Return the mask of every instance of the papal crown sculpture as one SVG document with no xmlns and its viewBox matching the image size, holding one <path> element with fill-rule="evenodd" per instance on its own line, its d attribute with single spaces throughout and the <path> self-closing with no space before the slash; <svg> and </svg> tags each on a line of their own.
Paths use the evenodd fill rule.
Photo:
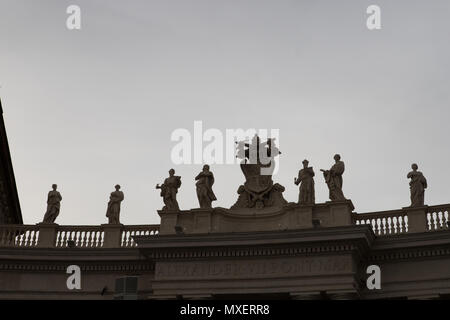
<svg viewBox="0 0 450 320">
<path fill-rule="evenodd" d="M 242 212 L 242 210 L 251 209 L 277 208 L 282 207 L 288 203 L 283 196 L 285 189 L 282 185 L 273 182 L 272 177 L 275 166 L 275 158 L 281 154 L 280 150 L 275 146 L 275 139 L 269 138 L 263 143 L 259 136 L 255 135 L 249 142 L 245 141 L 236 142 L 237 148 L 236 157 L 241 159 L 240 166 L 246 180 L 237 190 L 238 198 L 235 204 L 231 206 L 230 211 Z M 329 191 L 329 199 L 333 202 L 347 201 L 343 192 L 343 174 L 346 166 L 337 153 L 334 157 L 335 162 L 329 170 L 321 169 Z M 309 167 L 309 161 L 304 159 L 302 168 L 294 179 L 294 184 L 299 186 L 298 205 L 315 205 L 315 187 L 313 167 Z M 213 201 L 218 200 L 212 188 L 215 180 L 213 173 L 208 165 L 204 165 L 202 171 L 195 177 L 196 183 L 196 191 L 200 209 L 211 209 Z M 181 177 L 175 175 L 175 169 L 169 169 L 169 175 L 161 185 L 157 184 L 155 188 L 161 190 L 160 194 L 163 199 L 164 204 L 162 212 L 181 211 L 176 197 L 181 184 Z M 427 181 L 423 174 L 418 170 L 418 165 L 414 163 L 411 171 L 406 175 L 410 180 L 411 207 L 419 207 L 424 206 L 424 194 L 427 187 Z M 44 218 L 43 223 L 54 223 L 59 214 L 62 197 L 55 183 L 48 195 L 47 208 Z M 120 190 L 121 186 L 115 185 L 116 190 L 111 193 L 106 215 L 110 224 L 120 224 L 120 204 L 124 199 L 124 193 Z"/>
</svg>

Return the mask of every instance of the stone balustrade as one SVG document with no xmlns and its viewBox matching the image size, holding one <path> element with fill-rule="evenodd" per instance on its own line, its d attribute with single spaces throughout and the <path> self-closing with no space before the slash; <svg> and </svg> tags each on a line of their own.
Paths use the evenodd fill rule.
<svg viewBox="0 0 450 320">
<path fill-rule="evenodd" d="M 70 247 L 83 248 L 131 248 L 137 246 L 132 237 L 136 235 L 145 235 L 150 236 L 159 234 L 159 225 L 111 225 L 107 224 L 98 226 L 61 226 L 57 224 L 48 224 L 40 223 L 36 225 L 0 225 L 0 247 L 27 247 L 50 248 L 66 248 Z"/>
<path fill-rule="evenodd" d="M 146 236 L 159 235 L 160 225 L 118 225 L 106 224 L 98 226 L 61 226 L 57 224 L 48 224 L 40 223 L 35 225 L 0 225 L 0 247 L 15 247 L 66 248 L 70 247 L 83 248 L 133 248 L 138 246 L 133 239 L 134 236 Z M 450 204 L 430 206 L 415 208 L 407 207 L 403 209 L 368 213 L 352 213 L 353 223 L 357 225 L 370 224 L 376 236 L 395 236 L 408 233 L 419 232 L 430 232 L 449 229 L 449 222 Z"/>
<path fill-rule="evenodd" d="M 443 205 L 418 207 L 418 208 L 405 207 L 404 209 L 357 214 L 353 212 L 353 217 L 354 223 L 358 225 L 367 224 L 371 225 L 374 232 L 377 236 L 386 236 L 404 234 L 410 232 L 421 232 L 445 230 L 449 228 L 448 224 L 449 220 L 450 204 L 445 204 Z"/>
</svg>

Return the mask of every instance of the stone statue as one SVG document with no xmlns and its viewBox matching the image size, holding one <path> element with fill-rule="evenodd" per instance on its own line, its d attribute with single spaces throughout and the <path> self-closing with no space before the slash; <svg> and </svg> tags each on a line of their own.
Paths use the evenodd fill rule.
<svg viewBox="0 0 450 320">
<path fill-rule="evenodd" d="M 43 223 L 54 223 L 59 214 L 60 210 L 60 202 L 62 201 L 62 197 L 60 193 L 60 192 L 57 191 L 57 185 L 53 183 L 52 188 L 52 190 L 48 194 L 47 206 L 47 210 L 44 216 Z"/>
<path fill-rule="evenodd" d="M 211 202 L 217 200 L 217 199 L 212 189 L 212 185 L 214 184 L 214 177 L 213 173 L 209 169 L 209 165 L 204 165 L 202 171 L 196 176 L 195 180 L 197 180 L 196 187 L 197 195 L 199 202 L 201 208 L 212 208 Z"/>
<path fill-rule="evenodd" d="M 299 204 L 315 204 L 315 197 L 314 178 L 315 174 L 312 167 L 308 167 L 309 161 L 305 159 L 302 163 L 303 163 L 303 169 L 300 170 L 298 174 L 298 178 L 294 178 L 294 183 L 298 186 L 300 183 L 299 194 Z"/>
<path fill-rule="evenodd" d="M 418 165 L 414 163 L 411 167 L 412 171 L 407 174 L 407 178 L 411 178 L 410 185 L 410 189 L 411 207 L 417 207 L 424 206 L 424 194 L 427 187 L 427 181 L 422 172 L 418 171 Z"/>
<path fill-rule="evenodd" d="M 240 165 L 242 171 L 245 177 L 245 183 L 239 187 L 237 192 L 239 196 L 236 202 L 230 209 L 252 208 L 261 209 L 267 207 L 282 207 L 287 203 L 282 194 L 285 190 L 283 186 L 273 182 L 272 177 L 275 167 L 275 158 L 281 154 L 280 150 L 275 145 L 275 138 L 268 138 L 264 143 L 256 134 L 249 142 L 243 141 L 236 143 L 237 151 L 237 158 L 242 159 Z"/>
<path fill-rule="evenodd" d="M 120 219 L 119 221 L 121 207 L 121 203 L 124 199 L 124 194 L 120 189 L 120 185 L 116 185 L 114 189 L 117 189 L 110 194 L 110 199 L 108 203 L 107 211 L 106 216 L 107 216 L 109 221 L 107 222 L 110 224 L 120 224 Z"/>
<path fill-rule="evenodd" d="M 324 177 L 329 189 L 329 197 L 331 201 L 345 201 L 346 199 L 344 196 L 342 189 L 343 183 L 342 174 L 344 173 L 345 167 L 344 162 L 340 160 L 341 158 L 339 154 L 336 154 L 334 157 L 335 163 L 330 170 L 326 170 L 320 169 L 323 173 Z"/>
<path fill-rule="evenodd" d="M 169 177 L 165 179 L 162 185 L 157 184 L 155 189 L 162 189 L 160 194 L 163 199 L 165 205 L 162 210 L 169 211 L 180 211 L 178 203 L 176 199 L 176 195 L 181 185 L 181 176 L 175 176 L 175 170 L 170 168 L 169 173 Z"/>
</svg>

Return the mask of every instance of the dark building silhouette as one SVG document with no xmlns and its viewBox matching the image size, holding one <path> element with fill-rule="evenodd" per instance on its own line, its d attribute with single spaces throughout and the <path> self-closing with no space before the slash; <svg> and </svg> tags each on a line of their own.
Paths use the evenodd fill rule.
<svg viewBox="0 0 450 320">
<path fill-rule="evenodd" d="M 16 185 L 7 137 L 6 130 L 3 118 L 3 109 L 0 99 L 0 223 L 5 224 L 21 224 L 23 223 L 19 201 Z"/>
</svg>

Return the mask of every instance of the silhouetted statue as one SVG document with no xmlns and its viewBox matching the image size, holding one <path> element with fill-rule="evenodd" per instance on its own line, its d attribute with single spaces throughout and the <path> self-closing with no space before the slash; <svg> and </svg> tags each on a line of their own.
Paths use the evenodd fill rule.
<svg viewBox="0 0 450 320">
<path fill-rule="evenodd" d="M 298 174 L 298 178 L 294 178 L 294 183 L 298 186 L 300 183 L 299 194 L 299 204 L 315 204 L 315 195 L 314 178 L 315 174 L 312 167 L 308 167 L 309 162 L 305 159 L 302 163 L 303 163 L 303 169 L 300 170 Z"/>
<path fill-rule="evenodd" d="M 53 183 L 52 188 L 52 190 L 48 194 L 47 206 L 47 210 L 44 216 L 43 223 L 54 223 L 59 214 L 60 210 L 60 203 L 62 199 L 61 193 L 57 191 L 57 185 Z"/>
<path fill-rule="evenodd" d="M 107 211 L 106 216 L 107 216 L 109 221 L 107 222 L 110 224 L 119 224 L 120 222 L 119 218 L 120 218 L 121 203 L 124 199 L 124 194 L 120 189 L 120 185 L 116 185 L 114 189 L 117 189 L 110 194 L 110 199 L 108 203 Z"/>
<path fill-rule="evenodd" d="M 329 197 L 331 201 L 342 201 L 346 200 L 342 191 L 343 181 L 342 174 L 344 173 L 345 167 L 344 163 L 340 160 L 341 158 L 339 154 L 336 154 L 334 157 L 335 163 L 330 170 L 326 170 L 320 169 L 323 173 L 324 177 L 329 189 Z"/>
<path fill-rule="evenodd" d="M 424 206 L 424 194 L 427 187 L 427 181 L 422 172 L 418 171 L 418 165 L 414 163 L 411 167 L 413 171 L 412 171 L 407 174 L 407 178 L 411 179 L 410 183 L 411 201 L 411 207 L 415 207 Z"/>
<path fill-rule="evenodd" d="M 169 177 L 165 179 L 162 185 L 157 184 L 155 189 L 162 189 L 160 194 L 163 199 L 165 205 L 162 210 L 169 210 L 180 211 L 178 203 L 176 199 L 176 195 L 181 185 L 181 176 L 175 176 L 175 170 L 170 168 L 169 173 Z"/>
<path fill-rule="evenodd" d="M 236 142 L 237 152 L 236 158 L 242 159 L 240 165 L 242 171 L 245 177 L 245 183 L 238 188 L 237 192 L 239 196 L 236 202 L 230 209 L 252 208 L 261 209 L 267 207 L 282 207 L 287 203 L 282 194 L 286 188 L 272 181 L 272 175 L 275 169 L 275 158 L 281 154 L 280 150 L 275 145 L 275 138 L 269 138 L 263 143 L 257 134 L 249 141 Z"/>
<path fill-rule="evenodd" d="M 209 165 L 204 165 L 202 171 L 196 176 L 195 180 L 197 180 L 196 187 L 197 195 L 199 202 L 201 208 L 212 208 L 211 202 L 217 200 L 217 199 L 212 189 L 214 182 L 214 177 L 213 173 L 209 169 Z"/>
</svg>

